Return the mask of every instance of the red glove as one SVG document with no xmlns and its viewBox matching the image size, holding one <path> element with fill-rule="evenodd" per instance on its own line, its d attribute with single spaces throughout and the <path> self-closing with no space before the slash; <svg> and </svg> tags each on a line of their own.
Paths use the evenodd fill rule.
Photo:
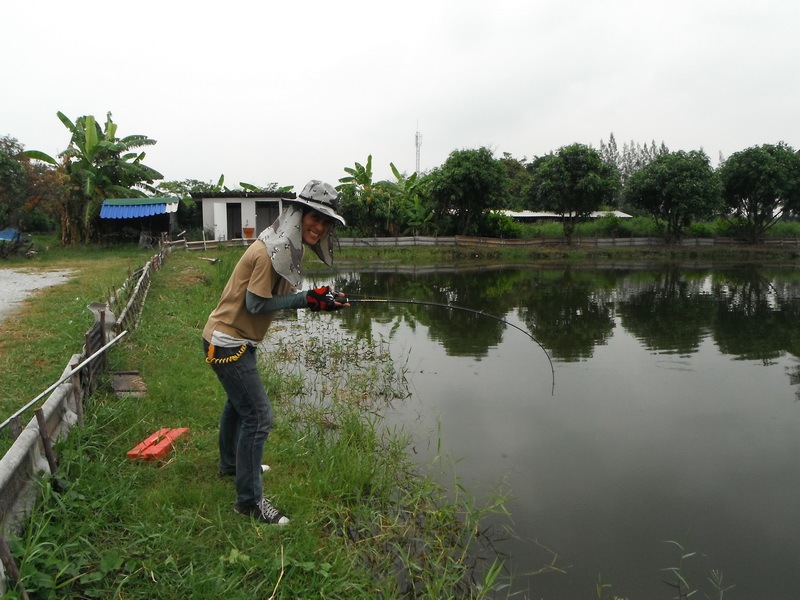
<svg viewBox="0 0 800 600">
<path fill-rule="evenodd" d="M 342 308 L 341 304 L 337 305 L 334 293 L 329 286 L 325 286 L 316 289 L 308 290 L 306 297 L 308 308 L 312 311 L 334 311 Z"/>
</svg>

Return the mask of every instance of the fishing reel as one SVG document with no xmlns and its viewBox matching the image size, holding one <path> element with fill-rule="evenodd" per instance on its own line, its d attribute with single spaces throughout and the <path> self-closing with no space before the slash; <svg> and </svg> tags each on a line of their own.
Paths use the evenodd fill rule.
<svg viewBox="0 0 800 600">
<path fill-rule="evenodd" d="M 331 290 L 331 293 L 335 302 L 342 304 L 347 304 L 350 302 L 348 298 L 345 293 L 340 291 L 339 292 Z"/>
</svg>

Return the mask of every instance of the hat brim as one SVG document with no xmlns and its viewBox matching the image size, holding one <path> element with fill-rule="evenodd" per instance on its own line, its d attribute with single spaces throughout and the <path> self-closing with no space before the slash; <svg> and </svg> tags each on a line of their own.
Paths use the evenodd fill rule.
<svg viewBox="0 0 800 600">
<path fill-rule="evenodd" d="M 318 202 L 308 201 L 300 197 L 296 198 L 289 201 L 289 202 L 306 206 L 330 218 L 335 220 L 343 226 L 346 226 L 346 222 L 344 218 L 333 210 L 333 208 Z"/>
</svg>

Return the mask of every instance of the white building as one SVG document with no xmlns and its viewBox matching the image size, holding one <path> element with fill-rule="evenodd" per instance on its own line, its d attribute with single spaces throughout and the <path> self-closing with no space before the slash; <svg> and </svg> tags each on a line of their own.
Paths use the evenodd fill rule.
<svg viewBox="0 0 800 600">
<path fill-rule="evenodd" d="M 555 212 L 541 211 L 535 211 L 525 210 L 521 211 L 501 210 L 496 210 L 495 212 L 508 216 L 518 221 L 528 222 L 561 220 L 563 216 Z M 595 211 L 590 214 L 588 218 L 594 219 L 612 215 L 618 218 L 631 218 L 632 215 L 616 210 L 611 210 L 607 211 Z"/>
<path fill-rule="evenodd" d="M 193 193 L 192 197 L 195 201 L 201 203 L 203 228 L 204 230 L 213 232 L 213 240 L 227 240 L 254 236 L 270 225 L 277 217 L 283 208 L 284 201 L 295 199 L 297 195 L 293 192 L 238 192 Z"/>
</svg>

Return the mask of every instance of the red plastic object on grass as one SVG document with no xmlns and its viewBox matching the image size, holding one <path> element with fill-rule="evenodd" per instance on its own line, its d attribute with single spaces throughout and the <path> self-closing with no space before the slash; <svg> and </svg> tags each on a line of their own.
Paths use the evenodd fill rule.
<svg viewBox="0 0 800 600">
<path fill-rule="evenodd" d="M 141 460 L 150 461 L 163 459 L 171 450 L 175 441 L 176 440 L 189 432 L 189 428 L 162 428 L 151 435 L 127 453 L 127 457 L 132 460 Z"/>
</svg>

